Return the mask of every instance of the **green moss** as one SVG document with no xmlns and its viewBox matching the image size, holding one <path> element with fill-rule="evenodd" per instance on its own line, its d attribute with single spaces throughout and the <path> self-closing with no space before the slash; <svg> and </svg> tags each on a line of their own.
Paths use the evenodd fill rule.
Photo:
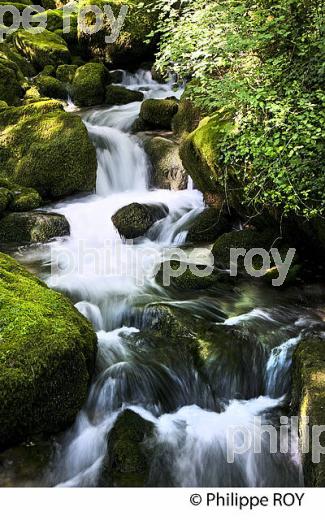
<svg viewBox="0 0 325 520">
<path fill-rule="evenodd" d="M 8 207 L 12 199 L 12 195 L 11 191 L 4 187 L 0 187 L 0 214 L 2 214 Z"/>
<path fill-rule="evenodd" d="M 180 153 L 184 166 L 191 176 L 197 187 L 203 192 L 217 192 L 224 191 L 223 182 L 220 174 L 219 161 L 223 152 L 222 148 L 222 144 L 224 137 L 236 132 L 236 124 L 230 119 L 228 114 L 220 112 L 213 116 L 203 119 L 196 130 L 187 136 L 181 145 Z"/>
<path fill-rule="evenodd" d="M 78 68 L 78 66 L 76 65 L 60 65 L 57 69 L 56 74 L 56 78 L 63 83 L 67 84 L 71 84 L 72 83 Z"/>
<path fill-rule="evenodd" d="M 38 77 L 44 76 L 48 77 L 49 76 L 54 77 L 55 75 L 55 66 L 51 65 L 46 65 L 43 70 L 39 73 Z"/>
<path fill-rule="evenodd" d="M 36 85 L 34 85 L 32 86 L 26 90 L 24 98 L 23 104 L 28 104 L 34 102 L 38 102 L 42 100 L 43 99 L 44 100 L 39 90 Z"/>
<path fill-rule="evenodd" d="M 145 440 L 152 436 L 154 428 L 153 424 L 145 420 L 131 410 L 125 410 L 118 418 L 108 438 L 108 450 L 106 459 L 104 462 L 100 485 L 105 486 L 134 487 L 142 487 L 146 485 L 149 475 L 149 463 L 150 453 L 148 449 L 145 445 Z"/>
<path fill-rule="evenodd" d="M 40 23 L 46 20 L 46 29 L 51 32 L 53 32 L 59 29 L 63 30 L 63 11 L 59 9 L 50 9 L 42 13 L 38 13 L 32 16 L 31 19 L 32 26 L 36 26 Z"/>
<path fill-rule="evenodd" d="M 13 108 L 0 112 L 0 147 L 2 151 L 0 165 L 4 174 L 13 182 L 22 186 L 34 188 L 45 198 L 58 198 L 78 192 L 90 191 L 95 187 L 97 162 L 95 150 L 89 139 L 88 133 L 82 121 L 77 115 L 65 113 L 60 103 L 56 101 L 43 101 L 34 103 L 18 108 Z"/>
<path fill-rule="evenodd" d="M 156 221 L 166 216 L 168 212 L 168 208 L 156 205 L 148 205 L 136 203 L 132 203 L 118 210 L 112 217 L 112 222 L 122 236 L 128 239 L 133 239 L 144 235 L 154 223 Z"/>
<path fill-rule="evenodd" d="M 102 8 L 106 4 L 110 5 L 116 17 L 122 5 L 127 5 L 129 9 L 121 31 L 115 43 L 105 43 L 105 36 L 110 35 L 111 31 L 109 23 L 107 29 L 90 36 L 83 33 L 79 34 L 79 37 L 88 54 L 92 57 L 100 58 L 104 62 L 109 64 L 117 68 L 128 68 L 131 66 L 136 68 L 143 62 L 152 59 L 156 48 L 155 39 L 153 39 L 147 44 L 147 39 L 148 35 L 155 27 L 158 15 L 157 10 L 152 9 L 155 3 L 151 0 L 109 0 L 105 1 L 97 0 L 82 0 L 79 4 L 80 9 L 88 5 L 97 5 Z M 93 20 L 89 16 L 89 25 L 93 25 Z"/>
<path fill-rule="evenodd" d="M 186 97 L 186 93 L 184 93 L 180 101 L 178 111 L 173 118 L 172 123 L 172 129 L 174 133 L 177 137 L 185 138 L 188 134 L 193 132 L 199 124 L 201 117 L 201 113 L 200 109 L 196 107 L 192 101 Z"/>
<path fill-rule="evenodd" d="M 52 65 L 56 66 L 70 61 L 70 54 L 65 41 L 61 37 L 46 30 L 39 33 L 32 30 L 28 31 L 20 30 L 13 33 L 13 41 L 19 52 L 28 59 L 39 69 L 43 69 L 47 65 Z"/>
<path fill-rule="evenodd" d="M 0 111 L 2 110 L 6 110 L 4 109 L 8 108 L 8 104 L 4 101 L 0 100 Z"/>
<path fill-rule="evenodd" d="M 70 231 L 69 225 L 64 216 L 53 213 L 29 212 L 21 212 L 19 213 L 11 213 L 0 220 L 0 241 L 4 243 L 36 243 L 47 242 L 52 238 L 69 235 Z"/>
<path fill-rule="evenodd" d="M 130 103 L 135 102 L 141 102 L 144 98 L 144 94 L 138 91 L 134 91 L 120 86 L 110 85 L 106 88 L 106 104 L 113 105 L 121 105 Z"/>
<path fill-rule="evenodd" d="M 213 256 L 214 254 L 216 264 L 228 269 L 230 268 L 230 250 L 234 248 L 243 248 L 247 250 L 254 248 L 261 248 L 269 250 L 277 237 L 276 233 L 272 230 L 268 230 L 264 232 L 259 232 L 248 229 L 249 230 L 233 231 L 221 235 L 215 242 L 212 250 Z M 240 270 L 244 268 L 244 260 L 242 256 L 238 258 L 238 266 Z"/>
<path fill-rule="evenodd" d="M 96 350 L 96 337 L 89 322 L 81 316 L 66 298 L 48 288 L 10 257 L 0 254 L 0 385 L 0 420 L 1 424 L 0 441 L 1 446 L 13 444 L 29 435 L 40 432 L 52 432 L 61 430 L 71 423 L 84 402 L 94 366 Z"/>
<path fill-rule="evenodd" d="M 0 100 L 5 102 L 9 105 L 17 105 L 19 102 L 23 94 L 23 90 L 21 86 L 20 81 L 19 75 L 17 70 L 17 66 L 12 62 L 8 60 L 2 60 L 0 55 Z"/>
<path fill-rule="evenodd" d="M 17 186 L 11 190 L 12 195 L 12 199 L 10 203 L 10 210 L 18 212 L 30 211 L 37 208 L 41 206 L 43 202 L 38 192 L 33 189 L 29 188 L 23 188 Z"/>
<path fill-rule="evenodd" d="M 97 63 L 89 63 L 77 69 L 72 85 L 73 99 L 76 105 L 81 106 L 92 106 L 104 103 L 105 99 L 105 87 L 109 80 L 108 72 L 104 65 Z"/>
<path fill-rule="evenodd" d="M 218 208 L 211 207 L 204 210 L 199 214 L 191 225 L 188 232 L 187 241 L 195 244 L 200 243 L 206 243 L 215 241 L 219 236 L 226 232 L 231 230 L 231 224 L 229 218 L 224 215 Z"/>
<path fill-rule="evenodd" d="M 152 165 L 152 169 L 151 184 L 155 187 L 162 189 L 181 190 L 187 188 L 188 180 L 188 176 L 184 168 L 180 159 L 178 145 L 171 140 L 160 137 L 154 137 L 147 140 L 144 145 L 145 150 L 149 157 Z"/>
<path fill-rule="evenodd" d="M 232 282 L 228 275 L 221 272 L 222 271 L 214 270 L 210 275 L 200 276 L 195 272 L 205 269 L 205 266 L 199 265 L 194 265 L 186 268 L 186 270 L 181 274 L 170 278 L 170 286 L 180 291 L 185 291 L 202 290 L 227 282 Z M 163 263 L 156 277 L 157 282 L 162 286 L 164 286 L 164 281 L 163 274 L 171 270 L 178 271 L 182 264 L 178 261 L 168 261 Z"/>
<path fill-rule="evenodd" d="M 64 85 L 62 82 L 55 78 L 50 76 L 40 75 L 35 81 L 37 87 L 39 91 L 41 96 L 58 99 L 67 100 L 68 94 Z"/>
<path fill-rule="evenodd" d="M 308 453 L 303 454 L 304 485 L 308 487 L 325 487 L 325 455 L 321 455 L 320 463 L 316 463 L 312 461 L 313 450 L 317 451 L 315 444 L 313 446 L 311 430 L 313 426 L 320 426 L 325 424 L 325 344 L 323 339 L 310 337 L 303 340 L 296 349 L 293 356 L 292 375 L 292 411 L 294 415 L 298 414 L 300 418 L 300 431 L 301 441 L 305 447 L 309 447 Z M 319 440 L 321 445 L 324 446 L 325 438 L 323 431 Z M 309 425 L 304 426 L 305 418 L 309 418 Z"/>
<path fill-rule="evenodd" d="M 150 99 L 146 100 L 142 103 L 140 113 L 140 117 L 150 128 L 167 129 L 171 129 L 172 120 L 174 116 L 178 110 L 178 100 L 171 98 L 173 99 L 165 99 L 161 100 L 157 99 Z"/>
<path fill-rule="evenodd" d="M 35 70 L 31 63 L 27 61 L 27 59 L 20 55 L 16 50 L 14 46 L 3 42 L 0 46 L 0 60 L 8 60 L 13 63 L 15 63 L 21 72 L 24 77 L 30 77 L 35 75 Z"/>
<path fill-rule="evenodd" d="M 26 4 L 22 3 L 14 2 L 0 2 L 0 6 L 1 8 L 9 6 L 11 7 L 12 6 L 19 10 L 20 15 L 24 10 L 26 8 Z M 11 26 L 13 23 L 13 14 L 9 11 L 5 12 L 4 13 L 3 21 L 5 26 Z"/>
</svg>

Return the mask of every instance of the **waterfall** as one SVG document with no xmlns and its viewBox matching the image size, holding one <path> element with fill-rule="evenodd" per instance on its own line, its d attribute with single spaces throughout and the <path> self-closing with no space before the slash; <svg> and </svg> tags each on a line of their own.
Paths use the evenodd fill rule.
<svg viewBox="0 0 325 520">
<path fill-rule="evenodd" d="M 96 147 L 98 162 L 96 193 L 57 204 L 54 211 L 64 214 L 70 224 L 71 236 L 51 243 L 52 275 L 47 278 L 48 285 L 68 295 L 82 314 L 93 323 L 98 339 L 97 374 L 92 384 L 87 401 L 72 427 L 61 440 L 49 478 L 52 484 L 63 486 L 97 486 L 107 447 L 107 438 L 120 413 L 128 407 L 154 424 L 154 437 L 151 441 L 154 449 L 153 463 L 150 474 L 150 485 L 217 486 L 298 485 L 299 464 L 287 455 L 269 453 L 262 429 L 281 408 L 282 400 L 274 388 L 289 366 L 285 352 L 291 349 L 294 339 L 281 346 L 281 352 L 269 350 L 267 368 L 262 355 L 258 360 L 260 373 L 267 372 L 265 395 L 245 400 L 216 398 L 217 381 L 207 385 L 206 374 L 201 374 L 193 360 L 177 352 L 166 337 L 163 362 L 158 351 L 149 344 L 144 350 L 134 348 L 134 339 L 141 328 L 141 318 L 136 322 L 139 305 L 159 301 L 166 301 L 194 316 L 201 316 L 225 328 L 245 326 L 252 318 L 262 320 L 264 327 L 280 324 L 270 313 L 257 308 L 236 317 L 224 319 L 227 315 L 208 294 L 192 300 L 171 298 L 165 290 L 157 286 L 153 273 L 164 257 L 165 248 L 184 244 L 189 225 L 205 206 L 202 195 L 189 179 L 188 189 L 182 191 L 150 190 L 148 161 L 140 142 L 128 132 L 140 109 L 140 102 L 123 106 L 90 110 L 82 114 L 90 136 Z M 134 202 L 165 205 L 168 209 L 168 215 L 154 224 L 145 236 L 130 244 L 121 238 L 110 219 L 119 208 Z M 262 454 L 255 454 L 252 448 L 242 455 L 236 455 L 233 465 L 225 462 L 228 430 L 231 426 L 246 427 L 252 435 L 262 440 Z M 167 97 L 181 94 L 181 89 L 174 93 L 171 84 L 161 85 L 152 80 L 150 73 L 139 71 L 135 76 L 124 72 L 122 84 L 143 91 L 146 97 Z M 257 416 L 263 421 L 259 427 L 253 421 Z M 235 387 L 239 380 L 233 373 Z"/>
</svg>

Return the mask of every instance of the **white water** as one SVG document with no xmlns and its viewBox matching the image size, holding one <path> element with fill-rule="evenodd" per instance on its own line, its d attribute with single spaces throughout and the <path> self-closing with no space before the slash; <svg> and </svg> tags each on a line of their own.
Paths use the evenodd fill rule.
<svg viewBox="0 0 325 520">
<path fill-rule="evenodd" d="M 156 301 L 157 295 L 165 297 L 165 291 L 157 285 L 154 279 L 154 271 L 165 256 L 164 248 L 185 243 L 187 225 L 204 207 L 201 193 L 194 189 L 190 179 L 188 190 L 173 192 L 162 190 L 148 191 L 149 169 L 146 155 L 136 138 L 127 133 L 139 113 L 140 102 L 125 106 L 90 110 L 83 117 L 97 151 L 98 163 L 96 194 L 58 204 L 54 210 L 65 215 L 71 226 L 71 237 L 51 243 L 52 276 L 46 281 L 50 286 L 69 295 L 75 303 L 78 310 L 93 323 L 98 336 L 99 348 L 97 363 L 98 376 L 93 383 L 87 403 L 78 416 L 72 429 L 66 435 L 58 452 L 52 482 L 64 486 L 96 486 L 100 473 L 101 465 L 106 452 L 107 436 L 120 412 L 128 406 L 155 425 L 154 445 L 167 453 L 174 485 L 184 486 L 267 485 L 297 483 L 292 475 L 291 460 L 280 459 L 268 453 L 263 441 L 262 456 L 250 449 L 243 455 L 236 455 L 234 464 L 225 464 L 227 433 L 230 426 L 244 426 L 256 436 L 263 435 L 254 425 L 253 419 L 281 406 L 282 401 L 265 396 L 247 401 L 233 400 L 223 406 L 221 412 L 208 409 L 214 398 L 194 367 L 190 366 L 187 374 L 182 366 L 156 363 L 154 353 L 144 358 L 130 348 L 128 341 L 138 330 L 124 325 L 124 316 L 140 302 Z M 111 216 L 120 208 L 133 202 L 164 204 L 169 210 L 168 216 L 154 225 L 147 235 L 131 245 L 121 239 L 111 221 Z M 161 85 L 152 81 L 150 73 L 141 71 L 136 75 L 125 74 L 123 83 L 129 87 L 143 91 L 146 97 L 160 98 L 174 95 L 170 85 Z M 253 317 L 272 320 L 267 313 L 258 310 L 226 321 L 225 325 L 236 325 Z M 165 462 L 153 464 L 159 471 L 151 475 L 153 485 L 165 484 L 162 475 Z M 274 363 L 271 356 L 268 366 L 270 386 L 273 385 L 275 370 L 272 366 L 281 362 L 281 355 Z M 175 305 L 195 310 L 199 303 L 174 301 Z M 288 478 L 278 476 L 279 472 L 288 470 Z M 203 402 L 201 407 L 193 403 Z"/>
</svg>

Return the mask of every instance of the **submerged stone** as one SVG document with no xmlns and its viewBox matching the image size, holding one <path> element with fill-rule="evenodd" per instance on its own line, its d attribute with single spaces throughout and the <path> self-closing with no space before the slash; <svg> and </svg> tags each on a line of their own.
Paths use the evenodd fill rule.
<svg viewBox="0 0 325 520">
<path fill-rule="evenodd" d="M 107 450 L 100 479 L 100 485 L 104 487 L 143 487 L 148 485 L 150 461 L 150 450 L 145 442 L 153 435 L 154 429 L 153 423 L 147 421 L 132 410 L 128 409 L 121 413 L 108 437 Z"/>
<path fill-rule="evenodd" d="M 128 239 L 133 239 L 144 235 L 151 227 L 155 222 L 167 216 L 168 212 L 168 208 L 162 205 L 146 204 L 133 203 L 122 208 L 115 213 L 112 218 L 112 222 L 122 236 Z"/>
<path fill-rule="evenodd" d="M 0 241 L 7 243 L 31 243 L 46 242 L 56 237 L 62 237 L 70 234 L 70 228 L 69 224 L 64 216 L 56 213 L 36 212 L 28 212 L 14 213 L 9 214 L 0 220 Z"/>
<path fill-rule="evenodd" d="M 135 102 L 141 102 L 144 98 L 144 94 L 138 91 L 134 91 L 121 86 L 109 85 L 106 89 L 106 104 L 111 105 L 122 105 Z"/>
</svg>

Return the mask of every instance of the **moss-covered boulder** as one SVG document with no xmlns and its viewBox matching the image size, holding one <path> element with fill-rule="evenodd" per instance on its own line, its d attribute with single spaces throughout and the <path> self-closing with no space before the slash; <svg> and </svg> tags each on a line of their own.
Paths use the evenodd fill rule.
<svg viewBox="0 0 325 520">
<path fill-rule="evenodd" d="M 38 24 L 43 23 L 46 19 L 46 29 L 51 32 L 55 32 L 57 30 L 63 30 L 63 11 L 59 9 L 47 9 L 46 12 L 39 13 L 35 14 L 31 17 L 31 22 L 32 26 L 38 26 Z"/>
<path fill-rule="evenodd" d="M 298 415 L 300 419 L 300 440 L 304 450 L 302 455 L 303 461 L 304 483 L 306 487 L 325 487 L 325 454 L 319 454 L 319 461 L 312 460 L 312 455 L 317 456 L 317 443 L 319 442 L 321 447 L 325 445 L 325 434 L 324 429 L 313 443 L 312 429 L 314 427 L 325 425 L 325 340 L 315 337 L 306 337 L 298 346 L 293 354 L 292 375 L 292 411 L 293 415 Z"/>
<path fill-rule="evenodd" d="M 109 74 L 111 82 L 111 83 L 116 84 L 122 83 L 124 75 L 124 71 L 120 69 L 115 69 L 117 70 L 109 71 Z"/>
<path fill-rule="evenodd" d="M 168 139 L 160 137 L 154 137 L 147 140 L 144 145 L 145 150 L 149 157 L 151 162 L 152 168 L 151 182 L 152 186 L 160 189 L 181 190 L 186 189 L 188 184 L 188 175 L 184 168 L 179 155 L 179 148 L 177 144 Z"/>
<path fill-rule="evenodd" d="M 0 242 L 7 243 L 33 243 L 46 242 L 54 238 L 69 235 L 70 231 L 69 224 L 63 215 L 53 213 L 39 212 L 14 212 L 9 214 L 0 220 Z"/>
<path fill-rule="evenodd" d="M 3 173 L 11 181 L 21 186 L 34 188 L 46 199 L 54 199 L 80 192 L 91 191 L 95 188 L 97 163 L 95 150 L 89 139 L 88 133 L 81 119 L 76 115 L 64 112 L 62 105 L 57 101 L 43 101 L 33 103 L 17 108 L 11 108 L 0 112 L 0 145 L 1 153 L 0 166 Z"/>
<path fill-rule="evenodd" d="M 163 287 L 171 287 L 179 291 L 193 291 L 207 289 L 211 287 L 215 287 L 225 283 L 231 283 L 232 280 L 229 275 L 217 269 L 210 270 L 208 275 L 206 268 L 207 266 L 203 264 L 190 264 L 182 265 L 181 262 L 174 260 L 163 262 L 156 276 L 157 283 Z"/>
<path fill-rule="evenodd" d="M 5 187 L 0 187 L 0 215 L 2 215 L 6 210 L 9 206 L 11 202 L 12 198 L 12 194 L 10 190 Z"/>
<path fill-rule="evenodd" d="M 21 78 L 20 78 L 17 66 L 12 62 L 8 60 L 3 60 L 0 55 L 0 98 L 1 102 L 5 102 L 9 105 L 17 105 L 23 95 L 23 90 L 21 84 Z"/>
<path fill-rule="evenodd" d="M 185 138 L 188 134 L 193 132 L 197 128 L 202 117 L 200 109 L 187 97 L 185 92 L 181 98 L 179 105 L 178 111 L 173 118 L 172 123 L 172 129 L 175 135 L 180 138 Z"/>
<path fill-rule="evenodd" d="M 67 90 L 62 82 L 55 78 L 51 76 L 41 75 L 35 81 L 35 83 L 41 95 L 41 96 L 50 98 L 66 100 L 68 96 Z"/>
<path fill-rule="evenodd" d="M 172 122 L 173 116 L 177 113 L 178 109 L 178 101 L 173 98 L 169 99 L 149 99 L 144 101 L 141 106 L 140 114 L 140 118 L 145 124 L 148 128 L 159 129 L 171 129 Z"/>
<path fill-rule="evenodd" d="M 144 97 L 143 93 L 138 91 L 134 91 L 121 86 L 109 85 L 106 89 L 106 104 L 111 105 L 122 105 L 134 102 L 139 102 L 143 101 Z"/>
<path fill-rule="evenodd" d="M 26 188 L 15 185 L 10 188 L 11 197 L 9 207 L 10 211 L 20 212 L 23 211 L 30 211 L 37 208 L 41 206 L 43 202 L 42 199 L 37 191 L 31 188 Z"/>
<path fill-rule="evenodd" d="M 57 65 L 70 62 L 71 57 L 65 41 L 58 35 L 46 30 L 38 33 L 33 30 L 27 31 L 23 30 L 19 30 L 12 35 L 13 41 L 19 52 L 28 59 L 38 70 L 42 70 L 47 65 Z"/>
<path fill-rule="evenodd" d="M 103 104 L 105 100 L 105 88 L 109 80 L 108 72 L 105 66 L 100 63 L 88 63 L 78 68 L 74 77 L 72 85 L 72 96 L 75 104 L 79 106 L 91 106 Z"/>
<path fill-rule="evenodd" d="M 4 110 L 4 109 L 8 108 L 8 104 L 4 101 L 0 100 L 0 110 Z"/>
<path fill-rule="evenodd" d="M 79 4 L 79 10 L 90 5 L 97 5 L 102 9 L 107 4 L 112 7 L 115 16 L 118 16 L 122 6 L 128 6 L 128 11 L 122 27 L 117 39 L 114 43 L 105 43 L 105 37 L 110 36 L 112 32 L 109 20 L 106 20 L 106 27 L 95 34 L 89 35 L 79 29 L 79 39 L 84 50 L 90 57 L 99 59 L 113 67 L 120 68 L 130 68 L 130 66 L 136 69 L 143 62 L 152 59 L 156 48 L 154 37 L 148 44 L 148 36 L 154 29 L 158 14 L 157 10 L 153 10 L 154 2 L 151 0 L 82 0 Z M 86 23 L 90 26 L 94 25 L 95 21 L 93 17 L 88 16 Z"/>
<path fill-rule="evenodd" d="M 224 192 L 224 187 L 221 174 L 220 159 L 223 153 L 223 139 L 227 138 L 237 131 L 236 125 L 229 116 L 229 114 L 220 112 L 211 117 L 208 117 L 202 120 L 198 128 L 188 135 L 182 142 L 180 149 L 180 153 L 184 166 L 191 176 L 196 186 L 203 192 Z M 229 182 L 228 190 L 232 187 Z"/>
<path fill-rule="evenodd" d="M 0 453 L 0 465 L 1 469 L 0 476 L 0 487 L 42 487 L 46 482 L 46 478 L 48 474 L 48 468 L 55 454 L 55 445 L 52 439 L 43 439 L 41 434 L 33 437 L 29 440 L 18 445 L 7 449 Z"/>
<path fill-rule="evenodd" d="M 29 188 L 25 188 L 12 183 L 5 178 L 0 177 L 0 214 L 2 214 L 6 211 L 29 211 L 37 208 L 42 205 L 42 199 L 36 190 Z"/>
<path fill-rule="evenodd" d="M 10 61 L 15 64 L 21 72 L 24 77 L 31 77 L 36 74 L 35 70 L 32 64 L 24 57 L 19 54 L 13 44 L 5 43 L 0 43 L 0 60 Z"/>
<path fill-rule="evenodd" d="M 49 76 L 54 78 L 55 77 L 56 67 L 52 65 L 46 65 L 42 71 L 38 74 L 38 77 L 43 77 L 41 76 L 49 77 Z"/>
<path fill-rule="evenodd" d="M 119 232 L 121 236 L 125 237 L 127 239 L 133 239 L 144 235 L 151 227 L 155 222 L 167 216 L 168 212 L 168 208 L 162 205 L 154 205 L 133 203 L 118 210 L 112 217 L 112 222 Z"/>
<path fill-rule="evenodd" d="M 187 236 L 187 242 L 196 244 L 201 243 L 208 243 L 214 241 L 223 234 L 231 230 L 232 225 L 230 219 L 219 208 L 211 207 L 203 210 L 195 219 L 190 226 Z"/>
<path fill-rule="evenodd" d="M 12 7 L 16 8 L 19 12 L 21 15 L 25 8 L 26 8 L 26 4 L 22 2 L 2 2 L 4 1 L 0 2 L 0 8 Z M 3 16 L 3 22 L 5 26 L 12 26 L 13 24 L 13 15 L 10 10 L 6 11 L 5 9 Z"/>
<path fill-rule="evenodd" d="M 70 301 L 63 296 L 49 289 L 10 257 L 0 254 L 0 328 L 1 332 L 0 355 L 0 447 L 16 443 L 30 435 L 42 432 L 50 433 L 58 431 L 68 426 L 74 419 L 86 399 L 89 384 L 93 373 L 96 353 L 96 337 L 89 322 L 79 314 Z"/>
<path fill-rule="evenodd" d="M 126 409 L 118 418 L 108 437 L 107 450 L 100 479 L 100 486 L 111 487 L 145 487 L 148 483 L 150 464 L 150 450 L 145 442 L 152 437 L 154 430 L 154 424 L 144 419 L 132 410 Z"/>
<path fill-rule="evenodd" d="M 230 268 L 231 249 L 237 249 L 242 248 L 247 250 L 264 248 L 268 252 L 277 237 L 276 233 L 272 230 L 270 231 L 260 232 L 249 229 L 247 230 L 233 231 L 221 235 L 215 242 L 213 246 L 212 252 L 215 258 L 216 265 L 228 269 Z M 238 259 L 238 266 L 239 270 L 244 270 L 244 259 L 242 255 Z"/>
<path fill-rule="evenodd" d="M 65 84 L 71 84 L 73 81 L 78 68 L 78 66 L 76 65 L 59 65 L 56 71 L 56 78 L 61 82 Z"/>
<path fill-rule="evenodd" d="M 251 229 L 247 229 L 239 231 L 231 231 L 220 236 L 214 243 L 212 250 L 215 260 L 215 264 L 220 267 L 234 271 L 238 274 L 250 275 L 274 286 L 281 286 L 290 284 L 295 282 L 301 270 L 300 260 L 295 248 L 291 248 L 284 240 L 279 238 L 277 231 L 275 229 L 265 230 L 262 232 Z M 249 270 L 244 260 L 246 253 L 250 255 L 248 262 Z M 276 256 L 275 258 L 271 248 L 276 250 Z M 248 272 L 251 268 L 254 272 Z"/>
</svg>

